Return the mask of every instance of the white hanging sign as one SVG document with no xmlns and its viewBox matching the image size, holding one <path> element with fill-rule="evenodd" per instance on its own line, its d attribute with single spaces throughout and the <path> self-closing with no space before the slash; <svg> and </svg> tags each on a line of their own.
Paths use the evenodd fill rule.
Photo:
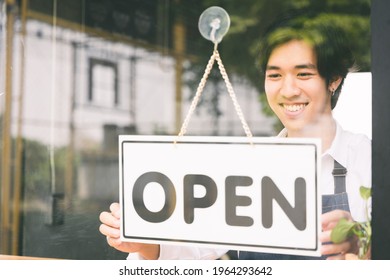
<svg viewBox="0 0 390 280">
<path fill-rule="evenodd" d="M 122 215 L 121 238 L 128 241 L 152 243 L 185 244 L 202 247 L 222 247 L 228 249 L 313 256 L 320 256 L 320 243 L 318 238 L 320 230 L 321 194 L 319 187 L 320 173 L 320 143 L 318 139 L 263 138 L 231 137 L 198 137 L 182 136 L 176 144 L 176 136 L 119 136 L 120 198 Z"/>
</svg>

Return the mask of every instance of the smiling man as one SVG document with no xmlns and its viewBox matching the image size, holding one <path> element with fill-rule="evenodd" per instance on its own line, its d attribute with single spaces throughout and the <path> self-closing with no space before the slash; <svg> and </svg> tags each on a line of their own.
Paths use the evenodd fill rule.
<svg viewBox="0 0 390 280">
<path fill-rule="evenodd" d="M 341 218 L 361 221 L 366 219 L 364 214 L 365 208 L 363 199 L 359 196 L 359 186 L 366 186 L 371 187 L 371 142 L 367 136 L 353 133 L 344 130 L 333 117 L 332 112 L 336 105 L 345 79 L 348 73 L 354 66 L 354 59 L 347 38 L 344 33 L 329 20 L 322 23 L 304 22 L 291 19 L 279 23 L 270 29 L 263 41 L 260 56 L 260 64 L 264 78 L 265 91 L 269 105 L 285 127 L 279 137 L 308 137 L 321 139 L 322 145 L 322 165 L 321 180 L 322 202 L 322 232 L 319 239 L 323 242 L 322 249 L 322 259 L 344 259 L 347 252 L 356 252 L 358 245 L 356 240 L 352 238 L 340 244 L 334 244 L 330 242 L 330 235 L 333 228 Z M 309 259 L 307 257 L 247 252 L 240 252 L 240 259 Z"/>
<path fill-rule="evenodd" d="M 327 84 L 325 78 L 320 75 L 317 66 L 317 60 L 316 55 L 312 47 L 307 42 L 299 40 L 293 40 L 276 48 L 272 53 L 266 66 L 265 85 L 265 91 L 267 95 L 268 103 L 285 127 L 288 132 L 288 137 L 320 137 L 322 140 L 322 147 L 325 151 L 329 146 L 335 134 L 336 128 L 335 122 L 332 117 L 331 100 L 332 95 L 339 86 L 342 80 L 342 77 L 335 77 L 333 81 Z"/>
</svg>

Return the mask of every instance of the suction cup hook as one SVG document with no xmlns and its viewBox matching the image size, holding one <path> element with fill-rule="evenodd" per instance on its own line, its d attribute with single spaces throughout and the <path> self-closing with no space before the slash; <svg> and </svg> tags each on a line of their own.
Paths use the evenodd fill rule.
<svg viewBox="0 0 390 280">
<path fill-rule="evenodd" d="M 212 41 L 214 44 L 218 44 L 222 39 L 229 29 L 230 25 L 230 18 L 227 12 L 223 8 L 216 6 L 212 6 L 205 10 L 201 15 L 199 19 L 198 27 L 200 32 L 202 36 L 208 40 Z"/>
</svg>

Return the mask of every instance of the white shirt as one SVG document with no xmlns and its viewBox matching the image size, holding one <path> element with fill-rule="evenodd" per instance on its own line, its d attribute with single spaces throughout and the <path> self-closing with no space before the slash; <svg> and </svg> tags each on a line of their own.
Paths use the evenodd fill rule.
<svg viewBox="0 0 390 280">
<path fill-rule="evenodd" d="M 335 160 L 347 169 L 346 182 L 346 190 L 348 194 L 349 205 L 352 217 L 356 221 L 366 221 L 366 206 L 365 201 L 361 198 L 359 190 L 360 186 L 371 187 L 371 140 L 363 134 L 356 134 L 343 130 L 341 126 L 337 123 L 336 133 L 335 137 L 330 148 L 322 154 L 321 177 L 321 182 L 322 194 L 334 194 L 334 178 L 332 174 Z M 218 259 L 228 251 L 224 249 L 202 248 L 188 246 L 181 246 L 160 244 L 160 255 L 159 259 L 163 260 L 184 259 Z M 141 259 L 139 255 L 135 254 L 129 254 L 128 259 Z M 288 131 L 284 130 L 277 137 L 286 137 Z M 371 201 L 369 201 L 369 212 L 371 212 Z"/>
</svg>

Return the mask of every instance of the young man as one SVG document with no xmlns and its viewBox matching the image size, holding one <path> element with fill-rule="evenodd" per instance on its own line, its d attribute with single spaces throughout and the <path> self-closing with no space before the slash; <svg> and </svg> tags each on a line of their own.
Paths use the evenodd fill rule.
<svg viewBox="0 0 390 280">
<path fill-rule="evenodd" d="M 365 220 L 365 204 L 359 193 L 359 186 L 371 187 L 371 142 L 367 137 L 344 131 L 332 116 L 332 110 L 335 106 L 345 78 L 354 61 L 346 39 L 340 30 L 333 26 L 320 25 L 314 26 L 292 20 L 285 22 L 269 32 L 265 38 L 261 50 L 260 64 L 264 75 L 264 86 L 269 105 L 285 127 L 279 137 L 314 137 L 322 139 L 322 177 L 321 188 L 323 201 L 321 242 L 323 259 L 344 259 L 347 252 L 357 253 L 357 240 L 353 238 L 340 244 L 330 243 L 330 232 L 341 218 L 360 221 Z M 138 254 L 130 254 L 128 258 L 159 259 L 215 259 L 224 254 L 225 250 L 198 248 L 187 246 L 174 246 L 134 243 L 124 243 L 119 240 L 119 205 L 115 203 L 110 208 L 111 212 L 103 212 L 100 216 L 101 223 L 100 232 L 106 236 L 109 245 L 121 251 Z M 239 259 L 306 259 L 305 257 L 247 252 L 239 252 Z"/>
</svg>

